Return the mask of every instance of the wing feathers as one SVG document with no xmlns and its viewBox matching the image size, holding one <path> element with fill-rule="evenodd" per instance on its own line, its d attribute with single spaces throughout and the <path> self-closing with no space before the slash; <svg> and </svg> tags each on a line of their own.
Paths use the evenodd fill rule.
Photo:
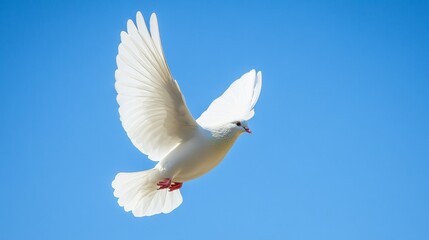
<svg viewBox="0 0 429 240">
<path fill-rule="evenodd" d="M 253 96 L 251 108 L 253 109 L 254 107 L 255 106 L 260 94 L 262 85 L 262 72 L 260 71 L 258 71 L 256 78 L 255 85 L 253 93 Z"/>
<path fill-rule="evenodd" d="M 160 56 L 164 56 L 161 42 L 157 19 L 156 14 L 153 13 L 150 18 L 150 28 L 152 39 L 157 49 L 157 51 Z M 167 67 L 169 66 L 164 66 Z"/>
<path fill-rule="evenodd" d="M 256 70 L 251 70 L 239 79 L 232 83 L 228 89 L 219 97 L 213 101 L 205 112 L 197 119 L 197 123 L 204 127 L 215 127 L 226 123 L 235 121 L 248 120 L 253 117 L 254 113 L 253 109 L 259 97 L 262 84 L 262 75 L 259 71 L 256 75 Z"/>
<path fill-rule="evenodd" d="M 133 144 L 142 152 L 148 155 L 151 160 L 160 160 L 180 143 L 192 135 L 197 126 L 188 109 L 176 82 L 172 77 L 164 57 L 162 50 L 157 20 L 155 15 L 152 15 L 150 23 L 151 33 L 147 28 L 143 17 L 139 11 L 136 16 L 137 28 L 130 19 L 127 23 L 127 32 L 121 32 L 121 43 L 118 48 L 117 64 L 118 68 L 115 73 L 116 82 L 115 87 L 118 93 L 117 100 L 120 106 L 119 111 L 122 124 Z"/>
</svg>

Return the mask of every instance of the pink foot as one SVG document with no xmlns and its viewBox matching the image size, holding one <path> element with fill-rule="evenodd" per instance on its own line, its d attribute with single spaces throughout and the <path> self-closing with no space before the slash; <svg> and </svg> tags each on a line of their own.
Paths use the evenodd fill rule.
<svg viewBox="0 0 429 240">
<path fill-rule="evenodd" d="M 158 190 L 168 188 L 171 186 L 171 181 L 172 183 L 171 179 L 167 178 L 163 179 L 165 180 L 159 182 L 158 184 L 157 182 L 157 186 L 159 186 Z"/>
<path fill-rule="evenodd" d="M 176 190 L 180 189 L 182 187 L 183 183 L 181 182 L 172 182 L 174 183 L 170 185 L 169 190 L 170 192 Z"/>
</svg>

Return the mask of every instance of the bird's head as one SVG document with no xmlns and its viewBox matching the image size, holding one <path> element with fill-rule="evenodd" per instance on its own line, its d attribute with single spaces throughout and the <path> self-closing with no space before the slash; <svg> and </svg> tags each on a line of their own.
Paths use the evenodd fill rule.
<svg viewBox="0 0 429 240">
<path fill-rule="evenodd" d="M 243 120 L 239 120 L 241 121 L 234 121 L 230 124 L 231 128 L 238 132 L 242 133 L 244 132 L 251 133 L 253 132 L 249 129 L 247 121 Z"/>
<path fill-rule="evenodd" d="M 225 138 L 229 138 L 234 136 L 237 137 L 244 132 L 251 133 L 253 132 L 249 129 L 248 124 L 246 120 L 237 120 L 239 121 L 234 121 L 225 123 L 217 126 L 209 127 L 204 128 L 212 133 L 212 135 L 218 138 L 220 137 Z"/>
</svg>

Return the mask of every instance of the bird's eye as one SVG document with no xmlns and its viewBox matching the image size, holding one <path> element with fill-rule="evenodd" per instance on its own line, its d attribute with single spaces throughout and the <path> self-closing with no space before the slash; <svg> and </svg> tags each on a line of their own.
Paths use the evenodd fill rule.
<svg viewBox="0 0 429 240">
<path fill-rule="evenodd" d="M 241 126 L 241 122 L 236 122 L 237 127 L 238 126 Z"/>
</svg>

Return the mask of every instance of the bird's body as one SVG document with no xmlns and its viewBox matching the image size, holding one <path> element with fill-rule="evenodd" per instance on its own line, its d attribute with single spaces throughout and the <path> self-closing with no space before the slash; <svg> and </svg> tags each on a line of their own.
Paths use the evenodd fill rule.
<svg viewBox="0 0 429 240">
<path fill-rule="evenodd" d="M 253 69 L 234 82 L 221 96 L 211 103 L 209 107 L 196 121 L 190 113 L 177 83 L 173 78 L 169 70 L 163 54 L 156 15 L 152 14 L 150 21 L 150 33 L 140 12 L 138 11 L 136 25 L 129 19 L 128 24 L 128 32 L 122 32 L 117 61 L 118 68 L 115 74 L 116 81 L 115 86 L 118 93 L 117 100 L 120 106 L 119 111 L 122 124 L 133 144 L 150 159 L 158 162 L 154 168 L 140 172 L 118 173 L 112 183 L 114 190 L 114 195 L 119 198 L 118 203 L 127 211 L 132 211 L 134 215 L 139 217 L 171 212 L 182 203 L 182 197 L 179 190 L 185 182 L 198 178 L 211 170 L 219 164 L 241 134 L 245 132 L 251 133 L 246 121 L 254 116 L 254 107 L 259 97 L 262 84 L 262 74 Z"/>
<path fill-rule="evenodd" d="M 220 163 L 223 159 L 238 137 L 241 132 L 233 131 L 222 132 L 223 128 L 217 129 L 207 129 L 199 128 L 195 135 L 187 141 L 179 145 L 157 164 L 155 168 L 159 169 L 160 173 L 163 178 L 171 178 L 173 182 L 186 182 L 201 176 L 208 172 Z"/>
</svg>

